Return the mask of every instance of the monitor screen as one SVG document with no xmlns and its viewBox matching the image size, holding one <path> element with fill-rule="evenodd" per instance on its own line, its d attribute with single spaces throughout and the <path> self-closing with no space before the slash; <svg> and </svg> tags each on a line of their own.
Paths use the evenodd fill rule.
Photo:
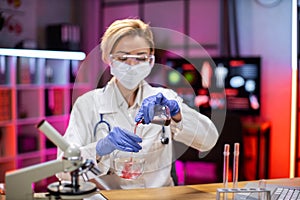
<svg viewBox="0 0 300 200">
<path fill-rule="evenodd" d="M 170 67 L 170 69 L 166 74 L 167 86 L 175 90 L 184 100 L 188 105 L 195 108 L 199 108 L 200 112 L 208 112 L 214 110 L 220 110 L 224 109 L 244 115 L 260 115 L 260 71 L 261 61 L 260 57 L 240 57 L 236 58 L 230 57 L 214 57 L 212 58 L 193 58 L 189 59 L 177 58 L 166 58 L 166 65 Z"/>
</svg>

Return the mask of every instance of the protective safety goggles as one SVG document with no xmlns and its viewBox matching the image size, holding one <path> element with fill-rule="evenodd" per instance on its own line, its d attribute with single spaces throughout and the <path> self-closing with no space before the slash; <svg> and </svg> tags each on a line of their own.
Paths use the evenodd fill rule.
<svg viewBox="0 0 300 200">
<path fill-rule="evenodd" d="M 155 60 L 155 56 L 153 55 L 149 55 L 143 54 L 139 55 L 125 54 L 110 54 L 110 62 L 112 63 L 113 61 L 126 62 L 130 59 L 133 59 L 136 63 L 149 62 L 152 67 L 153 65 Z"/>
</svg>

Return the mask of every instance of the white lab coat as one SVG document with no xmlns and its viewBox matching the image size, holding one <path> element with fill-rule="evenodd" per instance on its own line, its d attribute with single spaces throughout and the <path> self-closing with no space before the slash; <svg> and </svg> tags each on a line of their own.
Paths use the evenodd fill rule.
<svg viewBox="0 0 300 200">
<path fill-rule="evenodd" d="M 129 108 L 117 87 L 114 78 L 103 88 L 93 90 L 79 97 L 74 104 L 71 114 L 69 124 L 64 137 L 69 142 L 74 143 L 80 146 L 83 159 L 93 159 L 103 174 L 96 178 L 105 189 L 115 189 L 144 188 L 168 186 L 174 185 L 170 173 L 173 160 L 172 152 L 173 140 L 178 141 L 202 151 L 210 150 L 216 143 L 218 136 L 217 130 L 210 119 L 196 111 L 188 107 L 174 91 L 168 89 L 152 87 L 145 80 L 140 84 L 135 104 Z M 103 122 L 97 127 L 96 136 L 94 136 L 94 128 L 96 124 L 100 119 L 100 113 L 103 114 L 103 120 L 109 123 L 112 130 L 115 125 L 133 132 L 135 124 L 134 119 L 144 98 L 159 93 L 163 93 L 166 98 L 176 100 L 179 104 L 182 115 L 182 121 L 178 123 L 171 121 L 170 126 L 164 128 L 166 136 L 170 138 L 169 144 L 162 144 L 160 140 L 161 136 L 162 127 L 154 124 L 138 126 L 137 133 L 144 141 L 141 143 L 142 149 L 138 154 L 142 154 L 145 159 L 145 173 L 136 180 L 128 180 L 120 178 L 113 173 L 113 167 L 112 160 L 117 150 L 110 154 L 99 158 L 96 154 L 96 145 L 98 140 L 107 136 L 108 132 L 108 127 Z"/>
</svg>

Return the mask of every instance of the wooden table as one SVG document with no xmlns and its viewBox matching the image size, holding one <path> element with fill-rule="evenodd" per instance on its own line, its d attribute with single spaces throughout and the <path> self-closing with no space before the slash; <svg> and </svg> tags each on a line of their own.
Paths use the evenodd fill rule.
<svg viewBox="0 0 300 200">
<path fill-rule="evenodd" d="M 167 187 L 155 188 L 139 189 L 117 190 L 101 190 L 100 193 L 105 196 L 109 200 L 156 200 L 154 199 L 165 200 L 197 200 L 201 199 L 210 200 L 216 200 L 216 192 L 218 188 L 222 188 L 224 186 L 220 183 L 214 183 L 212 184 L 205 184 L 191 185 L 181 186 Z M 287 178 L 283 179 L 270 179 L 266 180 L 268 184 L 278 184 L 288 186 L 300 186 L 300 177 L 291 179 Z M 45 200 L 50 198 L 46 197 L 46 193 L 35 193 L 34 195 L 35 199 Z M 245 181 L 243 182 L 239 182 L 238 187 L 241 188 L 245 186 L 248 183 L 254 181 Z M 0 196 L 0 200 L 5 200 L 5 196 Z M 228 187 L 232 187 L 232 183 L 228 183 Z"/>
<path fill-rule="evenodd" d="M 136 200 L 153 200 L 157 199 L 168 200 L 193 200 L 197 199 L 216 200 L 216 194 L 217 188 L 221 188 L 224 186 L 220 183 L 215 183 L 213 184 L 206 184 L 192 185 L 180 186 L 168 187 L 140 189 L 120 190 L 101 190 L 101 192 L 107 199 L 112 200 L 129 200 L 127 199 Z M 267 184 L 278 184 L 290 186 L 300 186 L 300 178 L 289 179 L 287 178 L 285 179 L 272 179 L 267 180 Z M 244 187 L 248 182 L 239 182 L 239 187 Z M 231 183 L 229 183 L 229 187 L 233 187 Z"/>
</svg>

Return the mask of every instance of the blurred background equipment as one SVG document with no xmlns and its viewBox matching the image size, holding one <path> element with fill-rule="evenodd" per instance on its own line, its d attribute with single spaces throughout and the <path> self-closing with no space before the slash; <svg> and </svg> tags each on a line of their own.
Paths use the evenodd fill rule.
<svg viewBox="0 0 300 200">
<path fill-rule="evenodd" d="M 46 31 L 46 48 L 50 50 L 66 50 L 79 51 L 80 49 L 80 28 L 78 25 L 68 24 L 53 24 L 55 25 L 51 25 L 47 26 Z"/>
</svg>

